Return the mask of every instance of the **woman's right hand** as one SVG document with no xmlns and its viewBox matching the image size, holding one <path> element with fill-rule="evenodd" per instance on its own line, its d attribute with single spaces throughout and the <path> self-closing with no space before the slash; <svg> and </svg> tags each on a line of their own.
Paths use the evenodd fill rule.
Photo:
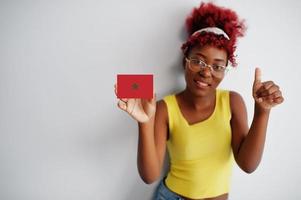
<svg viewBox="0 0 301 200">
<path fill-rule="evenodd" d="M 156 111 L 156 98 L 155 93 L 152 99 L 127 98 L 123 98 L 119 99 L 118 103 L 118 107 L 122 110 L 126 112 L 133 118 L 137 121 L 142 123 L 147 122 L 153 117 Z M 115 86 L 115 93 L 117 97 L 117 87 L 115 83 L 114 88 Z"/>
</svg>

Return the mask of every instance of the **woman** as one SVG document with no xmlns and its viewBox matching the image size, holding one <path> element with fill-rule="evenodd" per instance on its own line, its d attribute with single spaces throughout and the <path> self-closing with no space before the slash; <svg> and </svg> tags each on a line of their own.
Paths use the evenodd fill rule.
<svg viewBox="0 0 301 200">
<path fill-rule="evenodd" d="M 183 65 L 185 74 L 186 88 L 180 93 L 169 95 L 156 103 L 155 96 L 152 100 L 138 99 L 120 99 L 118 103 L 119 108 L 125 111 L 138 122 L 139 128 L 138 155 L 138 171 L 144 182 L 150 184 L 157 180 L 160 176 L 167 146 L 170 157 L 170 168 L 166 177 L 162 179 L 157 188 L 154 199 L 198 199 L 223 200 L 228 198 L 229 189 L 232 166 L 234 159 L 240 168 L 247 173 L 253 172 L 259 165 L 262 155 L 265 141 L 267 124 L 271 108 L 283 102 L 283 98 L 279 87 L 271 81 L 261 82 L 260 69 L 256 68 L 253 86 L 254 110 L 254 117 L 250 128 L 248 127 L 246 107 L 242 98 L 239 94 L 233 91 L 216 89 L 225 76 L 225 71 L 229 68 L 228 64 L 236 65 L 234 54 L 237 38 L 244 35 L 245 26 L 234 11 L 217 6 L 211 3 L 201 3 L 200 7 L 194 9 L 186 21 L 189 37 L 182 47 L 183 53 Z"/>
</svg>

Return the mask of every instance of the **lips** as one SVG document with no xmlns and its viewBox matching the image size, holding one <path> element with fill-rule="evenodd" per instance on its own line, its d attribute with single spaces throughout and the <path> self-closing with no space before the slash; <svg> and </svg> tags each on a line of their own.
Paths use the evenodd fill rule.
<svg viewBox="0 0 301 200">
<path fill-rule="evenodd" d="M 211 86 L 212 85 L 207 82 L 200 80 L 194 80 L 195 84 L 196 82 L 197 87 L 202 88 L 206 88 Z"/>
</svg>

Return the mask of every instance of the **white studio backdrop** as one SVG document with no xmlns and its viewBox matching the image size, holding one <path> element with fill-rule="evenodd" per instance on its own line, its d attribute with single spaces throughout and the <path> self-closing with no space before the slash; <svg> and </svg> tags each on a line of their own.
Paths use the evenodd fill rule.
<svg viewBox="0 0 301 200">
<path fill-rule="evenodd" d="M 137 124 L 118 108 L 113 86 L 118 73 L 153 73 L 155 77 L 155 89 L 159 100 L 167 94 L 184 89 L 184 81 L 182 72 L 180 47 L 186 36 L 184 28 L 185 18 L 200 1 L 192 0 L 176 0 L 82 1 L 9 1 L 1 0 L 0 5 L 0 195 L 0 200 L 97 200 L 101 199 L 124 200 L 150 200 L 157 182 L 151 185 L 145 185 L 139 177 L 136 165 L 137 145 Z M 234 170 L 230 200 L 280 200 L 285 199 L 294 200 L 301 199 L 300 122 L 300 84 L 301 66 L 299 61 L 301 49 L 300 35 L 301 3 L 295 0 L 279 1 L 247 1 L 221 0 L 214 3 L 234 9 L 246 21 L 248 28 L 246 36 L 239 41 L 237 52 L 238 67 L 227 74 L 220 87 L 239 92 L 246 102 L 250 124 L 253 116 L 253 100 L 251 94 L 255 66 L 261 67 L 264 81 L 272 80 L 281 87 L 286 102 L 272 110 L 263 159 L 258 169 L 253 174 L 245 174 L 236 166 Z"/>
</svg>

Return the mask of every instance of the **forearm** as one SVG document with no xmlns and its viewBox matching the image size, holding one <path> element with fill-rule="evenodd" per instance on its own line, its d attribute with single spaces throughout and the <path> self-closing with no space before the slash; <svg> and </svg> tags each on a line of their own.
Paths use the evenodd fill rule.
<svg viewBox="0 0 301 200">
<path fill-rule="evenodd" d="M 143 180 L 144 182 L 149 184 L 155 181 L 160 175 L 159 163 L 156 148 L 154 136 L 154 116 L 149 122 L 143 123 L 138 123 L 139 131 L 138 148 L 137 157 L 137 161 L 138 169 L 140 176 Z"/>
<path fill-rule="evenodd" d="M 258 108 L 255 103 L 253 120 L 247 136 L 246 137 L 243 141 L 240 148 L 239 149 L 238 156 L 238 160 L 240 164 L 241 167 L 245 169 L 246 172 L 250 173 L 254 171 L 258 166 L 261 160 L 264 148 L 265 141 L 268 122 L 270 111 L 271 110 L 262 110 Z"/>
</svg>

